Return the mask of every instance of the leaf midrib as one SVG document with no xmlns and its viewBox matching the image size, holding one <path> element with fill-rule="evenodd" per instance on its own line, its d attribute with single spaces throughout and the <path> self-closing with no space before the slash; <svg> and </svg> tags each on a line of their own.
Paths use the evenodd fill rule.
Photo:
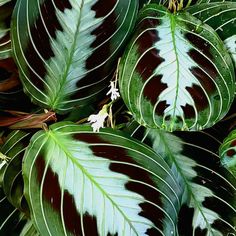
<svg viewBox="0 0 236 236">
<path fill-rule="evenodd" d="M 173 107 L 173 112 L 172 116 L 174 119 L 174 120 L 172 119 L 170 126 L 171 131 L 173 130 L 175 119 L 176 106 L 178 98 L 179 90 L 179 79 L 180 73 L 179 74 L 180 66 L 177 50 L 176 41 L 175 33 L 176 25 L 175 15 L 169 13 L 170 21 L 171 32 L 173 44 L 174 50 L 176 57 L 177 74 L 176 77 L 176 93 L 174 102 Z"/>
<path fill-rule="evenodd" d="M 58 108 L 57 104 L 60 99 L 62 98 L 61 93 L 61 92 L 64 88 L 65 83 L 67 82 L 67 78 L 68 72 L 71 66 L 71 62 L 72 62 L 75 50 L 77 39 L 78 41 L 78 34 L 80 27 L 81 21 L 82 11 L 84 4 L 84 0 L 82 0 L 80 8 L 80 12 L 78 22 L 77 24 L 75 33 L 73 38 L 73 42 L 70 48 L 69 57 L 68 57 L 65 70 L 62 76 L 61 75 L 62 80 L 60 84 L 60 88 L 59 89 L 56 93 L 54 99 L 51 104 L 52 110 L 54 110 Z"/>
<path fill-rule="evenodd" d="M 66 155 L 81 171 L 101 192 L 112 204 L 121 214 L 128 223 L 130 226 L 130 227 L 135 233 L 138 236 L 138 233 L 132 224 L 129 219 L 123 212 L 119 207 L 107 193 L 103 188 L 101 188 L 99 184 L 94 179 L 86 169 L 73 157 L 68 149 L 61 143 L 59 141 L 53 131 L 48 131 L 48 138 L 50 138 L 51 137 L 54 141 L 63 151 Z"/>
</svg>

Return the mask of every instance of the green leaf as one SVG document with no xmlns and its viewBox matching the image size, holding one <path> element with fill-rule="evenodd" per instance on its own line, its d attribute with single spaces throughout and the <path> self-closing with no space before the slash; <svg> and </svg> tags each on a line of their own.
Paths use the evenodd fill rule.
<svg viewBox="0 0 236 236">
<path fill-rule="evenodd" d="M 23 194 L 23 190 L 22 165 L 22 161 L 25 150 L 29 143 L 31 136 L 34 134 L 32 133 L 17 130 L 10 133 L 7 138 L 4 144 L 1 148 L 1 152 L 10 159 L 7 164 L 3 172 L 2 179 L 2 187 L 7 198 L 10 203 L 21 211 L 27 213 L 28 211 L 28 207 L 25 199 Z"/>
<path fill-rule="evenodd" d="M 225 2 L 209 3 L 197 5 L 189 8 L 188 9 L 189 12 L 201 20 L 205 23 L 211 26 L 218 34 L 224 42 L 233 59 L 235 64 L 235 69 L 236 67 L 236 2 L 229 2 Z"/>
<path fill-rule="evenodd" d="M 231 172 L 235 177 L 236 179 L 236 130 L 233 130 L 224 141 L 220 147 L 219 151 L 221 159 L 221 164 Z"/>
<path fill-rule="evenodd" d="M 154 129 L 146 129 L 142 126 L 135 129 L 131 126 L 133 130 L 132 136 L 139 139 L 148 144 L 167 162 L 176 178 L 185 190 L 182 199 L 182 207 L 180 211 L 178 224 L 179 228 L 179 235 L 185 236 L 198 235 L 223 236 L 236 234 L 235 224 L 236 226 L 236 179 L 231 176 L 226 169 L 222 168 L 219 164 L 219 156 L 216 154 L 218 150 L 219 142 L 206 133 L 200 132 L 187 133 L 183 132 L 173 134 Z"/>
<path fill-rule="evenodd" d="M 25 90 L 30 96 L 34 102 L 45 108 L 51 109 L 59 113 L 65 113 L 70 111 L 76 106 L 87 104 L 96 98 L 99 94 L 107 89 L 109 80 L 115 68 L 116 60 L 125 41 L 133 27 L 136 16 L 138 5 L 138 1 L 117 0 L 109 1 L 105 5 L 103 0 L 89 1 L 91 0 L 77 1 L 70 0 L 58 1 L 52 1 L 38 0 L 34 1 L 24 0 L 18 0 L 13 14 L 12 33 L 12 40 L 15 59 L 20 70 L 20 77 L 23 83 Z"/>
<path fill-rule="evenodd" d="M 173 177 L 169 168 L 162 158 L 155 153 L 152 149 L 129 137 L 120 132 L 109 129 L 103 129 L 98 133 L 93 133 L 90 127 L 77 125 L 72 123 L 64 122 L 52 125 L 48 131 L 41 131 L 34 135 L 29 146 L 26 151 L 23 164 L 23 171 L 25 187 L 25 195 L 31 208 L 31 216 L 40 234 L 45 236 L 50 235 L 140 235 L 148 234 L 157 235 L 177 235 L 176 229 L 177 217 L 180 206 L 182 190 Z"/>
<path fill-rule="evenodd" d="M 32 220 L 28 220 L 21 231 L 19 236 L 40 236 L 40 235 L 36 230 L 33 224 Z"/>
<path fill-rule="evenodd" d="M 232 61 L 222 42 L 214 31 L 210 27 L 188 13 L 184 12 L 176 14 L 172 14 L 165 7 L 152 4 L 150 4 L 143 9 L 140 15 L 135 33 L 124 55 L 120 64 L 120 92 L 126 104 L 136 120 L 141 124 L 148 127 L 165 129 L 170 131 L 177 130 L 198 130 L 212 126 L 224 116 L 229 109 L 233 99 L 235 87 L 234 85 L 234 71 Z"/>
<path fill-rule="evenodd" d="M 11 49 L 10 30 L 10 21 L 12 13 L 14 6 L 14 1 L 0 1 L 0 60 L 5 59 L 11 57 Z"/>
<path fill-rule="evenodd" d="M 8 201 L 1 187 L 0 188 L 0 213 L 1 211 L 0 218 L 0 235 L 3 236 L 39 236 L 34 226 L 33 225 L 31 220 L 26 218 L 26 216 L 16 208 L 11 205 Z"/>
</svg>

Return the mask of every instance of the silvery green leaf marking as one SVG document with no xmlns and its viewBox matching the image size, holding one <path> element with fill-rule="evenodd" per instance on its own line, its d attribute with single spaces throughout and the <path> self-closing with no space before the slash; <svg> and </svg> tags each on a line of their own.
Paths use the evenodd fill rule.
<svg viewBox="0 0 236 236">
<path fill-rule="evenodd" d="M 35 102 L 45 108 L 51 109 L 60 113 L 64 113 L 71 110 L 76 106 L 86 104 L 94 100 L 108 86 L 109 78 L 113 74 L 115 60 L 128 35 L 133 26 L 134 21 L 136 17 L 137 5 L 136 1 L 117 0 L 109 1 L 105 6 L 102 0 L 91 1 L 87 0 L 42 1 L 38 0 L 32 2 L 28 0 L 21 0 L 17 2 L 13 17 L 12 38 L 14 55 L 20 71 L 20 77 L 26 91 Z"/>
<path fill-rule="evenodd" d="M 176 219 L 180 205 L 180 198 L 181 190 L 166 163 L 154 152 L 146 146 L 133 139 L 127 138 L 121 133 L 105 129 L 95 134 L 90 127 L 77 125 L 63 122 L 51 126 L 48 131 L 40 131 L 33 137 L 24 157 L 23 169 L 25 186 L 25 194 L 31 209 L 31 215 L 38 230 L 43 235 L 69 235 L 73 232 L 77 235 L 123 235 L 127 236 L 138 235 L 177 235 L 176 226 Z"/>
<path fill-rule="evenodd" d="M 138 122 L 143 125 L 154 128 L 160 128 L 172 131 L 175 130 L 197 130 L 209 127 L 222 118 L 228 111 L 233 98 L 234 90 L 234 74 L 232 61 L 222 42 L 213 30 L 207 25 L 187 13 L 182 12 L 177 14 L 170 13 L 165 7 L 154 4 L 150 4 L 141 11 L 135 33 L 120 63 L 120 92 L 126 104 Z"/>
<path fill-rule="evenodd" d="M 206 134 L 200 133 L 191 133 L 191 135 L 183 133 L 170 134 L 170 133 L 154 129 L 149 129 L 141 131 L 143 128 L 139 127 L 132 134 L 133 138 L 137 136 L 145 143 L 148 143 L 169 165 L 176 179 L 184 189 L 182 199 L 182 208 L 187 205 L 190 210 L 189 214 L 181 209 L 179 219 L 179 233 L 181 235 L 198 235 L 201 229 L 208 235 L 214 236 L 216 235 L 223 236 L 231 233 L 235 235 L 235 219 L 236 207 L 235 203 L 236 183 L 234 178 L 223 168 L 219 166 L 219 158 L 215 153 L 215 146 L 218 146 L 218 143 Z M 191 225 L 186 225 L 186 221 L 190 221 L 191 216 Z"/>
</svg>

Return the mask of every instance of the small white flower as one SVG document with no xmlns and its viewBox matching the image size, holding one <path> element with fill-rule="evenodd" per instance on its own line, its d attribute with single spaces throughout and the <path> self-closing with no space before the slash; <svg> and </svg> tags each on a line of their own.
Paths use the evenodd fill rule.
<svg viewBox="0 0 236 236">
<path fill-rule="evenodd" d="M 116 82 L 112 81 L 110 81 L 110 83 L 109 87 L 111 87 L 109 91 L 108 91 L 106 95 L 112 94 L 111 95 L 111 100 L 113 101 L 117 99 L 119 97 L 120 97 L 119 91 L 116 87 Z"/>
<path fill-rule="evenodd" d="M 99 129 L 104 127 L 104 122 L 108 115 L 107 110 L 106 106 L 105 108 L 104 106 L 103 108 L 99 113 L 95 115 L 93 114 L 88 117 L 88 121 L 93 124 L 90 126 L 93 128 L 93 132 L 99 132 Z"/>
</svg>

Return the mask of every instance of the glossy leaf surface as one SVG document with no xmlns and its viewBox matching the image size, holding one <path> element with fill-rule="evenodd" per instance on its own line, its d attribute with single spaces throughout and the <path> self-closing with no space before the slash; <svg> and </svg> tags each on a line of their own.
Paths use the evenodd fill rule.
<svg viewBox="0 0 236 236">
<path fill-rule="evenodd" d="M 49 127 L 49 131 L 40 131 L 33 137 L 24 157 L 23 169 L 26 197 L 31 209 L 31 215 L 39 232 L 44 236 L 51 235 L 128 235 L 176 235 L 176 223 L 182 192 L 180 187 L 176 182 L 167 164 L 154 152 L 148 147 L 135 140 L 125 136 L 121 133 L 105 129 L 98 133 L 93 133 L 90 127 L 76 125 L 72 123 L 65 122 L 55 124 Z"/>
<path fill-rule="evenodd" d="M 223 43 L 211 28 L 189 14 L 184 12 L 173 14 L 169 12 L 165 7 L 154 4 L 150 4 L 140 13 L 138 24 L 134 35 L 122 59 L 120 69 L 120 88 L 121 94 L 127 106 L 139 123 L 149 127 L 166 129 L 170 131 L 177 130 L 197 130 L 209 127 L 222 118 L 226 113 L 231 105 L 234 93 L 234 73 L 233 64 L 230 56 L 224 47 Z"/>
<path fill-rule="evenodd" d="M 77 106 L 86 104 L 92 100 L 102 91 L 108 87 L 109 76 L 113 74 L 114 68 L 115 60 L 129 33 L 133 26 L 136 17 L 138 1 L 116 0 L 109 1 L 99 0 L 94 1 L 86 0 L 77 0 L 79 1 L 67 0 L 62 1 L 40 0 L 18 0 L 13 16 L 12 39 L 15 58 L 20 71 L 20 77 L 26 91 L 35 102 L 44 108 L 48 108 L 59 113 L 65 113 Z"/>
<path fill-rule="evenodd" d="M 204 133 L 197 132 L 191 133 L 184 132 L 172 134 L 154 129 L 147 129 L 140 127 L 135 129 L 132 136 L 137 138 L 148 144 L 167 162 L 176 178 L 185 190 L 182 199 L 182 207 L 179 214 L 179 235 L 188 236 L 208 235 L 213 236 L 219 236 L 232 235 L 236 233 L 235 227 L 236 223 L 236 179 L 225 169 L 219 164 L 219 157 L 216 153 L 218 152 L 218 147 L 220 143 L 212 137 Z"/>
<path fill-rule="evenodd" d="M 210 3 L 202 4 L 190 7 L 188 11 L 201 20 L 212 27 L 218 34 L 224 42 L 229 52 L 230 52 L 235 64 L 235 69 L 236 67 L 236 2 L 229 2 L 225 1 L 227 2 L 222 2 Z"/>
</svg>

